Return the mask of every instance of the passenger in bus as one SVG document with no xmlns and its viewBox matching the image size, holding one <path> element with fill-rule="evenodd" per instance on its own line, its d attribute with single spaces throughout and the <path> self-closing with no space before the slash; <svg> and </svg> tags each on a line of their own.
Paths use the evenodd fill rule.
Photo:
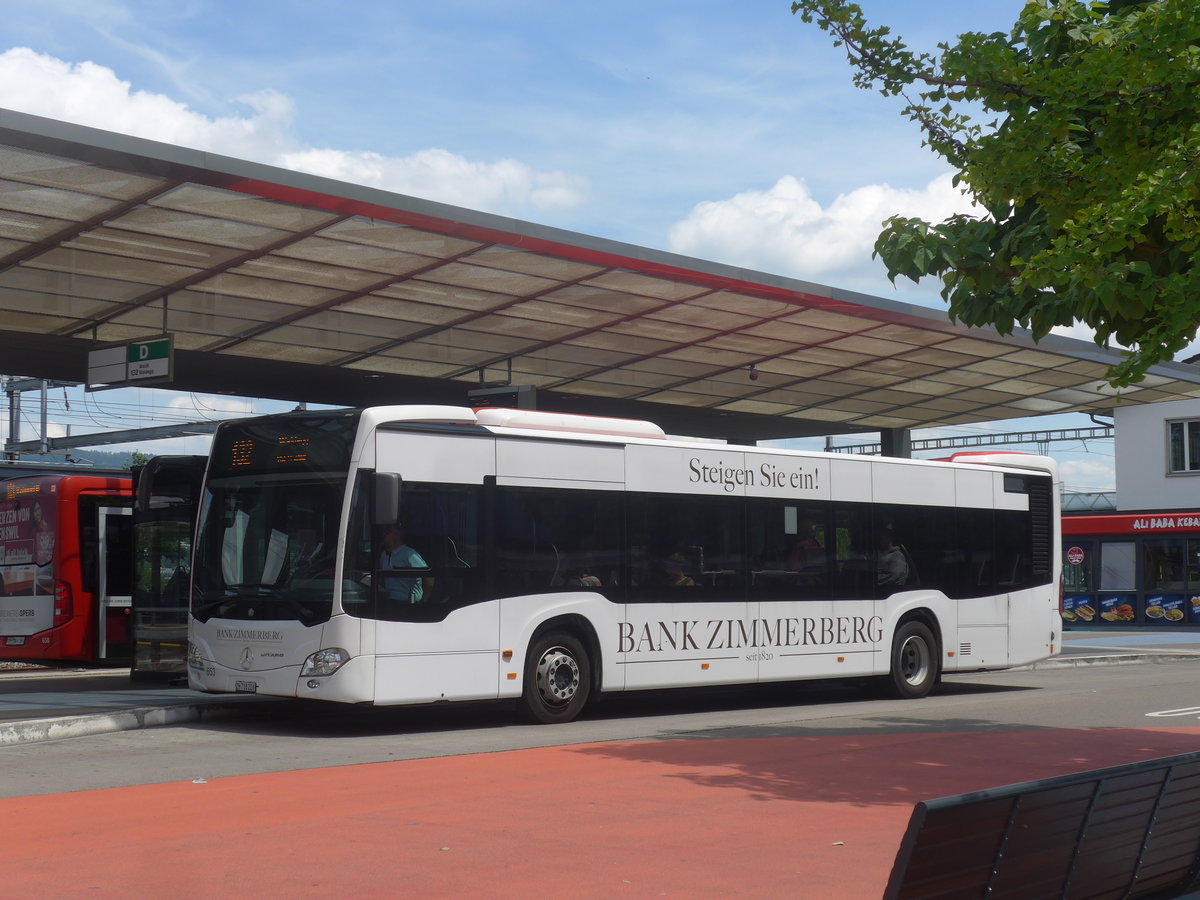
<svg viewBox="0 0 1200 900">
<path fill-rule="evenodd" d="M 395 570 L 428 568 L 427 563 L 416 550 L 407 545 L 400 522 L 386 528 L 383 539 L 384 548 L 381 554 L 379 566 L 381 570 Z M 417 603 L 423 600 L 427 591 L 432 588 L 433 579 L 420 577 L 403 577 L 391 575 L 383 575 L 382 584 L 386 598 L 404 603 Z"/>
<path fill-rule="evenodd" d="M 668 556 L 663 562 L 663 571 L 666 583 L 672 586 L 695 586 L 696 582 L 685 572 L 686 561 L 682 553 L 677 552 Z"/>
<path fill-rule="evenodd" d="M 808 520 L 801 520 L 797 526 L 797 534 L 788 554 L 787 568 L 796 571 L 802 571 L 806 569 L 823 563 L 823 549 L 816 537 L 813 523 Z"/>
<path fill-rule="evenodd" d="M 895 544 L 891 525 L 879 529 L 877 533 L 877 582 L 880 586 L 893 587 L 901 587 L 907 583 L 909 574 L 908 563 L 903 549 Z"/>
<path fill-rule="evenodd" d="M 820 585 L 824 580 L 825 560 L 825 549 L 817 538 L 814 524 L 809 520 L 801 520 L 798 525 L 796 538 L 789 551 L 785 568 L 790 571 L 797 573 L 795 578 L 796 584 L 804 586 Z"/>
<path fill-rule="evenodd" d="M 564 581 L 564 585 L 568 587 L 598 587 L 603 586 L 600 578 L 587 572 L 585 569 L 579 568 L 570 573 Z"/>
</svg>

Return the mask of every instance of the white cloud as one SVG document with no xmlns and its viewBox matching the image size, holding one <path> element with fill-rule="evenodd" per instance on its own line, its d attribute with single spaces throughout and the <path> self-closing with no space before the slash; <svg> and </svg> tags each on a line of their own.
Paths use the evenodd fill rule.
<svg viewBox="0 0 1200 900">
<path fill-rule="evenodd" d="M 133 90 L 131 84 L 118 78 L 111 69 L 89 62 L 71 63 L 25 48 L 14 48 L 0 54 L 0 103 L 2 107 L 183 146 L 261 159 L 279 151 L 279 146 L 289 142 L 288 132 L 292 117 L 292 105 L 288 98 L 270 91 L 237 98 L 252 110 L 252 115 L 209 118 L 161 94 Z"/>
<path fill-rule="evenodd" d="M 301 147 L 292 129 L 294 106 L 289 97 L 267 89 L 233 98 L 249 111 L 245 114 L 211 118 L 161 94 L 137 90 L 110 69 L 91 62 L 71 63 L 25 48 L 14 48 L 0 54 L 0 107 L 173 144 L 271 164 L 492 212 L 511 215 L 569 208 L 585 200 L 587 180 L 560 171 L 540 172 L 514 160 L 475 162 L 441 149 L 425 149 L 406 157 L 391 157 L 376 153 Z"/>
<path fill-rule="evenodd" d="M 893 215 L 917 216 L 937 222 L 957 212 L 971 212 L 969 200 L 951 184 L 950 174 L 933 179 L 923 190 L 903 190 L 884 185 L 868 185 L 839 196 L 825 208 L 814 199 L 805 182 L 792 176 L 783 177 L 767 190 L 746 191 L 726 200 L 701 203 L 685 218 L 670 229 L 670 247 L 673 251 L 731 264 L 861 290 L 892 292 L 882 263 L 870 257 L 883 220 Z"/>
<path fill-rule="evenodd" d="M 414 195 L 476 209 L 502 211 L 529 205 L 544 211 L 570 208 L 582 202 L 586 194 L 586 180 L 561 172 L 540 173 L 515 160 L 506 159 L 491 163 L 473 162 L 442 149 L 425 149 L 405 158 L 387 157 L 377 153 L 313 149 L 282 155 L 281 164 L 291 169 Z"/>
<path fill-rule="evenodd" d="M 1078 458 L 1064 458 L 1060 456 L 1058 459 L 1061 477 L 1068 490 L 1073 491 L 1111 491 L 1115 489 L 1115 464 L 1112 458 L 1095 457 L 1082 459 Z"/>
</svg>

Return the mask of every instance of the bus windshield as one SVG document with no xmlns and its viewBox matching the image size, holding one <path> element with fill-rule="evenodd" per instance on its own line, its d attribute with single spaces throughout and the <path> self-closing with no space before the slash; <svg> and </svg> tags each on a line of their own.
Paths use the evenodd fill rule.
<svg viewBox="0 0 1200 900">
<path fill-rule="evenodd" d="M 350 411 L 310 413 L 241 422 L 222 427 L 214 441 L 197 531 L 191 613 L 200 622 L 214 617 L 244 620 L 293 620 L 309 626 L 328 620 L 332 611 L 338 527 L 356 418 Z"/>
</svg>

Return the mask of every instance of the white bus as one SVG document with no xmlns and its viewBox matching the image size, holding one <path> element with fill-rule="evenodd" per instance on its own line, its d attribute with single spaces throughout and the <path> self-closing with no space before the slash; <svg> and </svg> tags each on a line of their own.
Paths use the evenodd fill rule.
<svg viewBox="0 0 1200 900">
<path fill-rule="evenodd" d="M 568 722 L 599 692 L 872 676 L 899 697 L 924 697 L 942 674 L 1027 664 L 1057 652 L 1059 635 L 1059 484 L 1052 460 L 1024 454 L 970 454 L 944 462 L 846 456 L 671 439 L 652 423 L 531 411 L 433 406 L 394 406 L 269 416 L 222 425 L 215 437 L 202 495 L 192 574 L 188 656 L 189 684 L 200 691 L 252 693 L 381 705 L 510 698 L 537 722 Z"/>
</svg>

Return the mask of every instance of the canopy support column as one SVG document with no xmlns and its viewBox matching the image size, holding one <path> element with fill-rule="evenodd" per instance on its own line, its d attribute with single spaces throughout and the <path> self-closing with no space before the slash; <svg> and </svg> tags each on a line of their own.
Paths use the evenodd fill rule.
<svg viewBox="0 0 1200 900">
<path fill-rule="evenodd" d="M 902 428 L 880 430 L 881 442 L 881 455 L 886 457 L 903 458 L 912 458 L 911 439 L 911 430 Z"/>
</svg>

